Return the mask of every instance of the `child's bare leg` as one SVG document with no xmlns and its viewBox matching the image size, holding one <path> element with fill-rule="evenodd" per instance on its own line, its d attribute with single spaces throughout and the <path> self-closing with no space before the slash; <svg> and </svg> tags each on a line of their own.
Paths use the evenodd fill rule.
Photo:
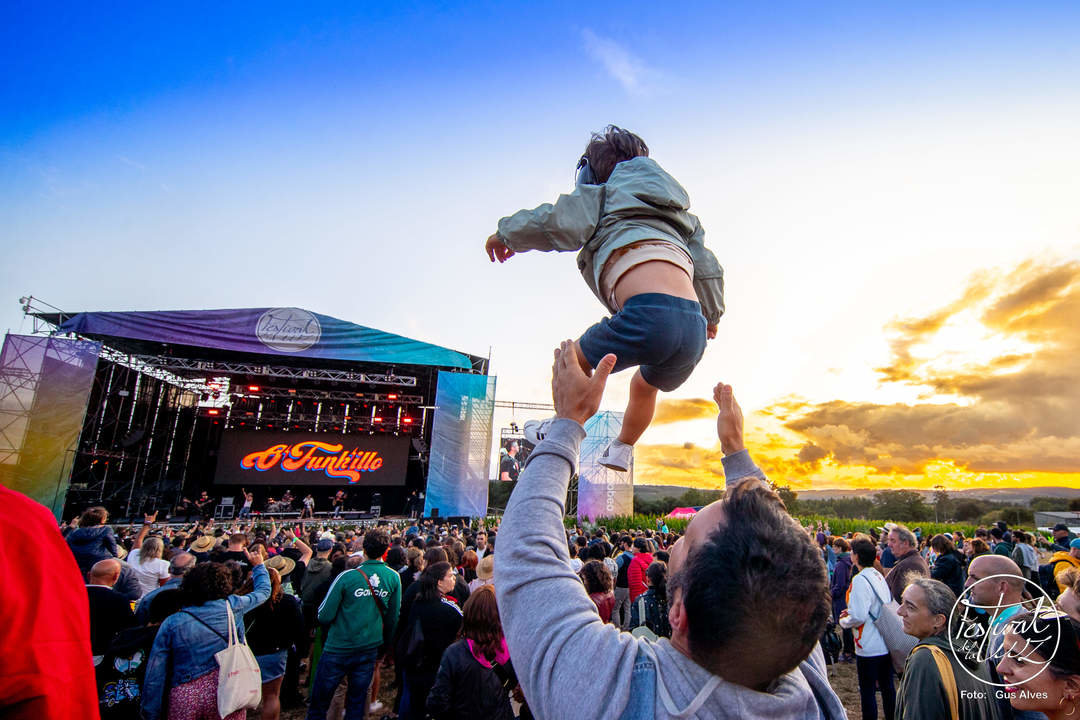
<svg viewBox="0 0 1080 720">
<path fill-rule="evenodd" d="M 580 342 L 575 340 L 573 344 L 579 365 L 587 376 L 591 377 L 593 369 L 589 362 L 586 358 L 580 346 Z"/>
<path fill-rule="evenodd" d="M 628 445 L 634 445 L 651 423 L 654 413 L 658 390 L 643 379 L 640 369 L 635 372 L 631 381 L 629 399 L 618 440 Z"/>
</svg>

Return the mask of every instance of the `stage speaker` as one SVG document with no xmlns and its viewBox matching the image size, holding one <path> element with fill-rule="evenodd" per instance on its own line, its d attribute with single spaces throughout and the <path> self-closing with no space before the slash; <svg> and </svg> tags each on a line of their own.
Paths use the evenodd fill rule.
<svg viewBox="0 0 1080 720">
<path fill-rule="evenodd" d="M 235 511 L 234 507 L 231 503 L 227 504 L 223 502 L 215 506 L 213 515 L 215 519 L 224 519 L 229 520 L 233 519 Z"/>
</svg>

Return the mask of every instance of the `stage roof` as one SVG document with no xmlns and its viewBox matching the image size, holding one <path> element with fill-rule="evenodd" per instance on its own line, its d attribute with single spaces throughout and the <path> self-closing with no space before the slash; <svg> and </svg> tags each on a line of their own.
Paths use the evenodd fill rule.
<svg viewBox="0 0 1080 720">
<path fill-rule="evenodd" d="M 449 349 L 297 308 L 254 308 L 187 311 L 113 312 L 85 312 L 76 314 L 40 313 L 39 317 L 66 332 L 102 341 L 118 349 L 136 354 L 160 352 L 160 344 L 212 349 L 221 351 L 345 362 L 431 366 L 470 369 L 482 359 Z"/>
</svg>

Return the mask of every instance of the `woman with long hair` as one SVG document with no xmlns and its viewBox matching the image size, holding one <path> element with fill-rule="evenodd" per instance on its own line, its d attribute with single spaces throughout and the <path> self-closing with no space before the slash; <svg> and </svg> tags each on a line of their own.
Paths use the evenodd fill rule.
<svg viewBox="0 0 1080 720">
<path fill-rule="evenodd" d="M 280 716 L 280 693 L 289 650 L 295 644 L 301 642 L 304 629 L 303 616 L 299 601 L 294 596 L 284 593 L 279 572 L 272 568 L 267 568 L 271 584 L 270 596 L 267 601 L 248 613 L 245 618 L 248 642 L 259 666 L 262 679 L 262 720 L 277 720 Z M 244 595 L 254 592 L 254 579 L 249 577 L 240 593 Z"/>
<path fill-rule="evenodd" d="M 463 621 L 458 640 L 447 648 L 442 657 L 435 682 L 427 698 L 427 711 L 438 720 L 470 720 L 475 717 L 490 720 L 511 720 L 515 717 L 509 700 L 509 691 L 517 685 L 503 633 L 493 586 L 485 585 L 472 594 L 463 609 Z"/>
<path fill-rule="evenodd" d="M 135 572 L 141 592 L 140 597 L 154 590 L 167 581 L 169 577 L 169 563 L 162 558 L 164 547 L 163 541 L 157 537 L 150 537 L 142 541 L 140 547 L 133 547 L 126 558 L 127 562 Z"/>
<path fill-rule="evenodd" d="M 1014 617 L 1006 628 L 1003 647 L 1008 649 L 996 668 L 1006 683 L 1005 692 L 1009 694 L 1009 702 L 1015 710 L 1041 712 L 1051 720 L 1062 720 L 1075 717 L 1080 705 L 1080 623 L 1055 609 L 1046 608 L 1039 611 L 1022 613 Z"/>
<path fill-rule="evenodd" d="M 606 566 L 600 560 L 589 560 L 583 567 L 579 574 L 590 598 L 594 603 L 603 622 L 609 623 L 615 603 L 615 598 L 613 588 L 613 580 Z"/>
<path fill-rule="evenodd" d="M 396 655 L 403 666 L 404 691 L 401 699 L 400 716 L 403 720 L 423 720 L 427 698 L 436 676 L 443 653 L 455 640 L 462 623 L 463 612 L 450 596 L 454 589 L 457 576 L 449 561 L 439 561 L 427 566 L 417 581 L 418 587 L 417 596 L 410 609 Z"/>
<path fill-rule="evenodd" d="M 644 625 L 658 637 L 671 637 L 671 629 L 668 617 L 667 590 L 667 565 L 659 561 L 654 561 L 646 569 L 645 577 L 649 589 L 631 603 L 630 622 L 630 629 Z"/>
<path fill-rule="evenodd" d="M 142 689 L 142 716 L 145 720 L 217 718 L 218 665 L 214 655 L 228 645 L 228 606 L 231 610 L 239 641 L 245 638 L 244 615 L 268 599 L 272 587 L 260 555 L 248 553 L 247 560 L 252 565 L 253 591 L 246 595 L 234 594 L 233 572 L 223 564 L 211 562 L 196 565 L 184 578 L 180 587 L 182 610 L 166 618 L 159 629 L 150 654 Z M 242 709 L 228 715 L 224 720 L 244 720 L 247 711 Z"/>
</svg>

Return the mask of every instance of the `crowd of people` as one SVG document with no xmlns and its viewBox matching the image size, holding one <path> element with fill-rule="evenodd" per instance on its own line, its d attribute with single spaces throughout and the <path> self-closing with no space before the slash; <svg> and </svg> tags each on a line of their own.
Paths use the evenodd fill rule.
<svg viewBox="0 0 1080 720">
<path fill-rule="evenodd" d="M 717 385 L 718 426 L 728 490 L 723 499 L 700 510 L 682 534 L 649 528 L 617 533 L 564 526 L 563 503 L 584 433 L 581 423 L 595 411 L 608 366 L 587 377 L 574 362 L 557 361 L 554 386 L 558 418 L 532 452 L 501 523 L 463 527 L 428 520 L 383 523 L 364 529 L 337 529 L 324 522 L 163 526 L 150 514 L 138 528 L 114 528 L 104 508 L 91 507 L 59 534 L 48 513 L 4 518 L 5 532 L 24 527 L 47 567 L 12 560 L 9 541 L 0 546 L 0 562 L 32 598 L 35 591 L 48 601 L 9 606 L 4 614 L 33 668 L 19 674 L 8 652 L 3 674 L 24 677 L 21 689 L 0 681 L 0 708 L 24 711 L 11 717 L 85 717 L 120 718 L 218 719 L 223 687 L 218 656 L 233 644 L 247 644 L 257 664 L 259 714 L 267 720 L 279 717 L 282 706 L 306 704 L 306 718 L 617 718 L 756 717 L 841 718 L 847 715 L 829 680 L 828 662 L 856 664 L 863 718 L 895 718 L 1066 717 L 1080 702 L 1080 541 L 1061 526 L 1041 555 L 1028 534 L 997 525 L 966 539 L 959 531 L 931 536 L 895 524 L 842 535 L 798 524 L 743 445 L 741 413 L 729 386 Z M 968 657 L 952 651 L 957 621 L 981 625 L 990 650 Z M 878 619 L 891 613 L 910 642 L 902 656 Z M 1002 607 L 1003 611 L 957 619 L 956 599 L 967 592 L 975 607 Z M 380 670 L 393 666 L 394 701 L 380 702 Z M 1041 577 L 1050 575 L 1057 608 L 1035 596 Z M 58 667 L 66 671 L 64 682 L 46 681 Z M 248 716 L 242 706 L 223 716 L 232 720 Z M 6 496 L 0 506 L 10 514 L 19 505 Z"/>
</svg>

